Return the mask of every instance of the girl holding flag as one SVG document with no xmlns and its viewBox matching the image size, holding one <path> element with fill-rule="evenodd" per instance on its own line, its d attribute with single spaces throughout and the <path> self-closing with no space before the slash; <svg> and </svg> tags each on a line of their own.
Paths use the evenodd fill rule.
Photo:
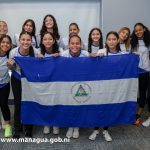
<svg viewBox="0 0 150 150">
<path fill-rule="evenodd" d="M 43 33 L 41 37 L 40 48 L 41 54 L 37 56 L 42 58 L 46 57 L 59 56 L 59 50 L 58 50 L 59 48 L 56 40 L 53 33 L 49 32 L 46 31 L 44 34 Z M 44 126 L 44 128 L 43 133 L 46 134 L 50 133 L 50 127 L 48 126 Z M 59 127 L 54 126 L 53 129 L 53 134 L 59 134 Z"/>
<path fill-rule="evenodd" d="M 15 63 L 15 57 L 35 57 L 38 52 L 37 50 L 33 49 L 32 44 L 32 34 L 27 32 L 22 32 L 19 37 L 19 42 L 20 46 L 15 48 L 10 51 L 9 59 L 7 63 L 9 68 L 12 70 L 11 82 L 12 84 L 12 89 L 14 97 L 14 103 L 15 107 L 14 112 L 14 131 L 13 138 L 20 138 L 20 133 L 22 129 L 21 118 L 20 119 L 21 111 L 21 92 L 22 94 L 21 81 L 20 70 L 19 66 Z M 25 132 L 25 136 L 28 137 L 32 137 L 32 125 L 25 125 L 24 128 Z"/>
<path fill-rule="evenodd" d="M 104 56 L 117 55 L 124 54 L 121 51 L 119 44 L 119 36 L 117 32 L 112 31 L 108 33 L 106 37 L 106 43 L 105 47 L 107 48 L 101 49 L 97 52 L 97 56 Z M 104 129 L 102 133 L 106 141 L 110 142 L 111 140 L 112 142 L 112 138 L 108 131 L 108 127 L 106 126 L 102 129 Z M 90 140 L 95 140 L 97 136 L 99 133 L 99 129 L 100 128 L 96 127 L 93 132 L 89 137 Z"/>
<path fill-rule="evenodd" d="M 77 35 L 72 35 L 72 37 L 71 35 L 69 39 L 69 43 L 68 45 L 69 49 L 63 52 L 61 55 L 65 57 L 75 57 L 73 58 L 80 57 L 88 57 L 89 55 L 90 54 L 86 51 L 81 49 L 81 38 Z M 74 138 L 79 138 L 79 128 L 77 127 L 69 127 L 68 132 L 67 130 L 66 136 L 69 138 L 73 137 Z"/>
<path fill-rule="evenodd" d="M 96 56 L 98 51 L 98 50 L 103 48 L 103 36 L 101 30 L 98 28 L 94 28 L 90 31 L 88 39 L 88 52 L 89 52 L 91 56 Z"/>
</svg>

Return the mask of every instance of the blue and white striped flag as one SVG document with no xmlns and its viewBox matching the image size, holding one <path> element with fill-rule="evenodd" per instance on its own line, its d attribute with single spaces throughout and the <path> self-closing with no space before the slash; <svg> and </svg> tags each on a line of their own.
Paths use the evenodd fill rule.
<svg viewBox="0 0 150 150">
<path fill-rule="evenodd" d="M 85 127 L 106 126 L 110 126 L 124 124 L 131 124 L 135 118 L 138 84 L 138 64 L 139 60 L 137 56 L 130 54 L 127 55 L 123 55 L 91 58 L 76 58 L 54 57 L 40 59 L 38 58 L 16 57 L 16 61 L 20 66 L 22 70 L 22 93 L 21 116 L 22 123 L 26 124 L 45 125 L 65 127 Z"/>
</svg>

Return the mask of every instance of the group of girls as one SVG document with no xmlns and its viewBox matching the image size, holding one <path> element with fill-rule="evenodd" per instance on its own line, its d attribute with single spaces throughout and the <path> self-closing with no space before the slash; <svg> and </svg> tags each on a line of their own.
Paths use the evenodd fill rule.
<svg viewBox="0 0 150 150">
<path fill-rule="evenodd" d="M 14 127 L 13 138 L 20 138 L 20 134 L 23 130 L 26 137 L 32 137 L 32 125 L 25 125 L 21 124 L 20 118 L 21 104 L 21 92 L 22 94 L 20 75 L 20 68 L 15 62 L 15 57 L 38 57 L 42 58 L 47 57 L 55 57 L 59 56 L 70 57 L 94 57 L 98 56 L 102 57 L 112 55 L 120 55 L 124 54 L 133 53 L 136 55 L 139 55 L 140 59 L 139 66 L 140 70 L 139 79 L 139 91 L 138 106 L 136 115 L 136 119 L 134 124 L 139 125 L 141 122 L 141 117 L 142 111 L 147 99 L 148 102 L 149 118 L 141 124 L 146 127 L 150 126 L 150 100 L 149 93 L 147 98 L 147 93 L 149 85 L 149 77 L 150 65 L 149 61 L 150 39 L 150 32 L 147 27 L 140 23 L 135 24 L 134 29 L 132 34 L 130 36 L 130 29 L 126 27 L 121 28 L 118 33 L 114 31 L 109 32 L 106 37 L 105 43 L 104 45 L 102 31 L 98 28 L 94 28 L 90 31 L 88 39 L 88 45 L 86 46 L 81 39 L 79 35 L 79 26 L 75 23 L 71 23 L 69 26 L 69 36 L 66 38 L 62 38 L 60 37 L 57 25 L 55 18 L 51 15 L 46 15 L 43 21 L 43 24 L 39 35 L 37 37 L 35 34 L 35 24 L 33 20 L 29 19 L 24 22 L 21 33 L 15 35 L 13 42 L 13 50 L 12 45 L 11 39 L 7 34 L 9 28 L 5 29 L 6 27 L 2 27 L 1 23 L 8 25 L 4 22 L 0 20 L 0 32 L 1 36 L 0 41 L 0 98 L 1 96 L 0 105 L 1 109 L 5 123 L 5 137 L 12 137 L 12 132 L 10 118 L 10 113 L 8 105 L 8 99 L 10 87 L 10 81 L 8 72 L 8 68 L 12 71 L 11 80 L 11 84 L 14 97 Z M 70 127 L 67 131 L 66 136 L 69 138 L 79 138 L 79 127 Z M 108 131 L 108 126 L 103 127 L 103 135 L 106 141 L 112 141 L 112 138 Z M 92 133 L 89 137 L 90 140 L 95 140 L 99 132 L 99 127 L 95 127 Z M 46 125 L 44 127 L 43 133 L 46 134 L 50 133 L 50 127 Z M 59 127 L 53 127 L 53 134 L 59 134 Z M 9 52 L 9 58 L 7 57 Z"/>
</svg>

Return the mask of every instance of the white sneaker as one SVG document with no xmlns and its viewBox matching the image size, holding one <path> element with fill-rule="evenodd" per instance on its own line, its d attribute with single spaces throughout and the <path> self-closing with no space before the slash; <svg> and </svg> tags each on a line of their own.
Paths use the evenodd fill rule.
<svg viewBox="0 0 150 150">
<path fill-rule="evenodd" d="M 74 128 L 73 134 L 73 138 L 79 138 L 79 128 Z"/>
<path fill-rule="evenodd" d="M 73 135 L 73 128 L 69 128 L 66 134 L 67 139 L 68 138 L 71 138 Z"/>
<path fill-rule="evenodd" d="M 54 135 L 59 134 L 59 127 L 53 126 L 53 134 L 56 134 Z"/>
<path fill-rule="evenodd" d="M 44 126 L 43 133 L 45 134 L 49 134 L 50 132 L 50 127 L 48 126 Z"/>
<path fill-rule="evenodd" d="M 108 131 L 106 130 L 105 130 L 102 132 L 104 137 L 107 142 L 113 141 L 112 140 L 112 139 Z"/>
<path fill-rule="evenodd" d="M 99 134 L 99 130 L 94 130 L 93 132 L 89 137 L 90 140 L 95 140 L 98 134 Z"/>
<path fill-rule="evenodd" d="M 141 124 L 145 127 L 146 127 L 150 126 L 150 117 Z"/>
</svg>

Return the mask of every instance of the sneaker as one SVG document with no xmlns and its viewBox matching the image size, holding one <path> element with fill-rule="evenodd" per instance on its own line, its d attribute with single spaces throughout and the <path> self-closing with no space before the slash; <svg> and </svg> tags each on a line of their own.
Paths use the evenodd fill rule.
<svg viewBox="0 0 150 150">
<path fill-rule="evenodd" d="M 68 138 L 71 138 L 73 135 L 73 128 L 69 128 L 66 134 L 67 139 Z"/>
<path fill-rule="evenodd" d="M 59 127 L 54 126 L 53 129 L 53 134 L 56 134 L 54 135 L 59 134 Z"/>
<path fill-rule="evenodd" d="M 145 127 L 146 127 L 150 126 L 150 117 L 141 124 Z"/>
<path fill-rule="evenodd" d="M 98 134 L 99 134 L 99 130 L 94 130 L 93 132 L 89 137 L 90 140 L 95 140 Z"/>
<path fill-rule="evenodd" d="M 50 132 L 50 127 L 48 126 L 44 126 L 43 133 L 45 134 L 49 134 Z"/>
<path fill-rule="evenodd" d="M 113 141 L 112 140 L 112 139 L 108 131 L 106 130 L 105 130 L 102 132 L 104 137 L 107 142 Z"/>
<path fill-rule="evenodd" d="M 135 123 L 134 121 L 134 125 L 138 125 L 137 126 L 141 124 L 141 118 L 136 118 Z"/>
<path fill-rule="evenodd" d="M 5 138 L 8 138 L 12 136 L 12 129 L 10 124 L 6 124 L 8 125 L 5 125 L 5 136 L 4 134 Z"/>
<path fill-rule="evenodd" d="M 73 138 L 79 138 L 79 128 L 74 128 L 73 134 Z"/>
</svg>

